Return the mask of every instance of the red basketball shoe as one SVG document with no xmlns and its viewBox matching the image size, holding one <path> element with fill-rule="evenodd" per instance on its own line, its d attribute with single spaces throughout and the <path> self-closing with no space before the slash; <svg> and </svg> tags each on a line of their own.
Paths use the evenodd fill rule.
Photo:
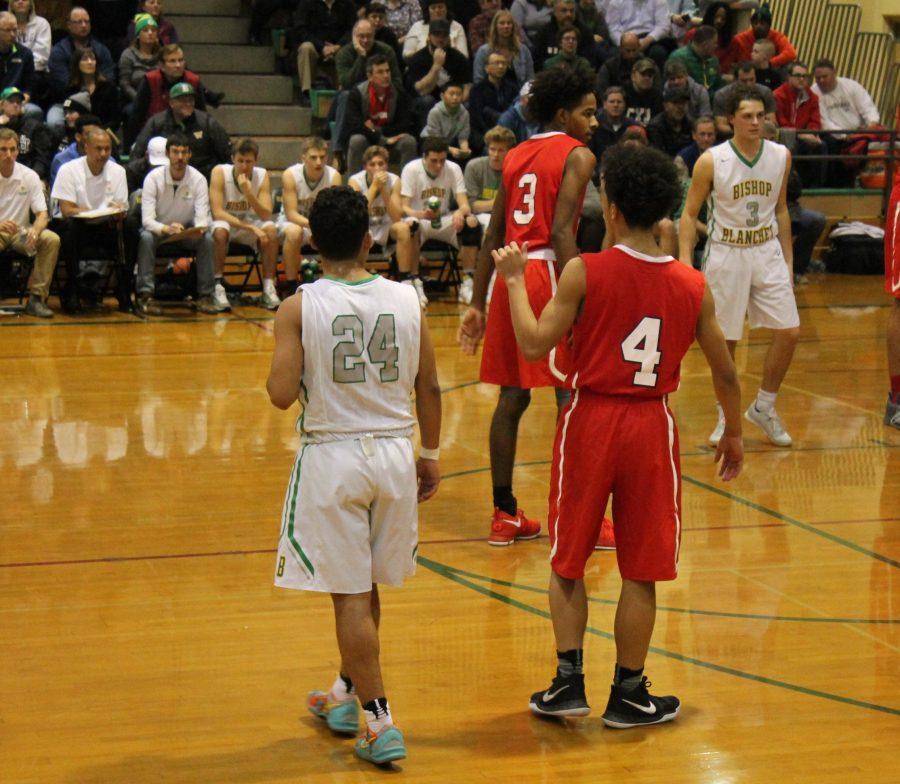
<svg viewBox="0 0 900 784">
<path fill-rule="evenodd" d="M 594 547 L 595 550 L 616 550 L 613 524 L 609 518 L 604 517 L 602 521 L 597 542 Z"/>
<path fill-rule="evenodd" d="M 537 538 L 540 534 L 541 526 L 539 521 L 528 519 L 522 510 L 518 508 L 516 516 L 512 517 L 500 509 L 495 507 L 491 523 L 491 527 L 488 541 L 490 545 L 501 546 L 511 545 L 515 540 L 528 540 Z"/>
</svg>

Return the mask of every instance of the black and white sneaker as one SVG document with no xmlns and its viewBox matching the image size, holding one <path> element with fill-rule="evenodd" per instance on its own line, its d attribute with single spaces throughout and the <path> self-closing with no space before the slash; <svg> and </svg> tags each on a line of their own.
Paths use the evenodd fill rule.
<svg viewBox="0 0 900 784">
<path fill-rule="evenodd" d="M 574 674 L 564 677 L 557 674 L 547 690 L 534 693 L 531 697 L 529 705 L 532 712 L 540 715 L 562 717 L 578 717 L 587 716 L 590 712 L 590 707 L 586 700 L 583 674 Z"/>
<path fill-rule="evenodd" d="M 673 720 L 678 715 L 680 708 L 680 700 L 674 696 L 655 697 L 649 694 L 648 688 L 653 684 L 644 676 L 638 686 L 629 691 L 613 683 L 607 707 L 601 718 L 607 727 L 620 729 L 661 723 Z"/>
</svg>

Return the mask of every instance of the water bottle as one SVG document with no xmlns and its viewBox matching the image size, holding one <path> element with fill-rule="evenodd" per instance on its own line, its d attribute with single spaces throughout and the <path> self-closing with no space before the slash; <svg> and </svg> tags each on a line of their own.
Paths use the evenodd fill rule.
<svg viewBox="0 0 900 784">
<path fill-rule="evenodd" d="M 439 214 L 431 220 L 431 225 L 433 229 L 440 229 L 441 225 L 441 217 L 439 213 L 441 205 L 441 199 L 436 196 L 432 196 L 427 199 L 426 206 L 431 211 Z"/>
</svg>

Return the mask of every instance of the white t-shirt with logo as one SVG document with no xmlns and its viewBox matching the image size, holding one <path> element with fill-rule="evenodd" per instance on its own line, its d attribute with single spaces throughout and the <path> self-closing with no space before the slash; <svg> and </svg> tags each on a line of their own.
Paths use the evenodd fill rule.
<svg viewBox="0 0 900 784">
<path fill-rule="evenodd" d="M 28 229 L 31 225 L 30 212 L 38 213 L 46 211 L 47 207 L 42 185 L 38 176 L 34 171 L 17 162 L 15 162 L 10 178 L 0 176 L 0 222 L 13 221 L 22 229 Z"/>
<path fill-rule="evenodd" d="M 445 214 L 450 211 L 450 198 L 458 194 L 467 194 L 462 170 L 459 165 L 451 161 L 445 161 L 441 174 L 434 178 L 426 171 L 423 159 L 417 159 L 405 165 L 401 174 L 401 196 L 410 198 L 410 208 L 417 210 L 427 209 L 426 202 L 430 197 L 435 196 L 441 199 L 441 213 Z"/>
</svg>

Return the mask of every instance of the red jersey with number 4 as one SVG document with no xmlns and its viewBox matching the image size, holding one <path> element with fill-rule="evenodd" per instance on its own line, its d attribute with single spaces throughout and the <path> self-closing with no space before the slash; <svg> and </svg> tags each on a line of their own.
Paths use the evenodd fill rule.
<svg viewBox="0 0 900 784">
<path fill-rule="evenodd" d="M 556 206 L 566 161 L 572 150 L 585 145 L 569 135 L 559 132 L 548 132 L 535 135 L 511 149 L 503 161 L 502 178 L 505 194 L 505 242 L 529 243 L 529 256 L 533 250 L 552 249 L 551 234 Z M 576 231 L 584 194 L 582 192 L 572 228 Z"/>
<path fill-rule="evenodd" d="M 586 269 L 586 293 L 582 310 L 572 328 L 572 360 L 569 378 L 574 389 L 583 389 L 597 394 L 648 398 L 661 397 L 678 389 L 681 361 L 694 339 L 706 281 L 701 273 L 668 256 L 653 257 L 638 253 L 620 244 L 606 251 L 581 255 Z"/>
</svg>

